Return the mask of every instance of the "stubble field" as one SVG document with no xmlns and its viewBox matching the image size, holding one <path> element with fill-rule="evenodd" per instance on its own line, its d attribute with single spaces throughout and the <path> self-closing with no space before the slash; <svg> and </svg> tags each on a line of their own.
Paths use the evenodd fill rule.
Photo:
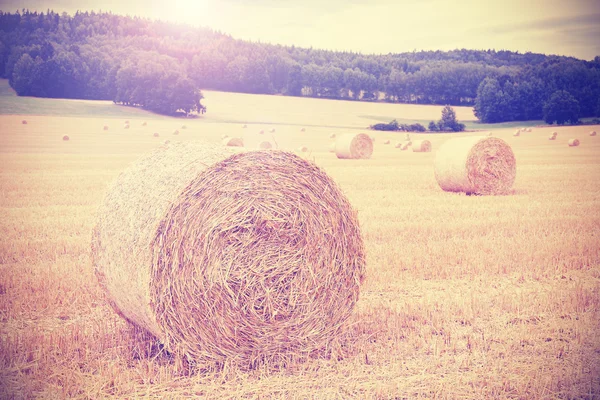
<svg viewBox="0 0 600 400">
<path fill-rule="evenodd" d="M 511 196 L 469 196 L 442 192 L 435 180 L 432 167 L 435 151 L 449 135 L 427 135 L 433 144 L 433 153 L 411 153 L 382 144 L 384 139 L 399 141 L 405 134 L 377 132 L 372 160 L 338 160 L 328 151 L 330 133 L 357 132 L 380 116 L 423 120 L 439 118 L 440 108 L 208 93 L 206 118 L 189 121 L 160 117 L 134 110 L 128 113 L 132 128 L 123 130 L 124 116 L 104 112 L 114 106 L 83 104 L 93 110 L 85 115 L 59 116 L 62 102 L 45 115 L 1 115 L 0 124 L 0 398 L 133 398 L 140 397 L 181 398 L 199 396 L 211 398 L 598 398 L 600 394 L 600 138 L 586 134 L 600 126 L 536 128 L 515 138 L 511 127 L 492 130 L 511 145 L 517 159 L 517 179 Z M 105 302 L 90 263 L 90 238 L 98 207 L 110 182 L 130 163 L 167 140 L 219 140 L 222 134 L 233 136 L 274 127 L 277 143 L 291 151 L 304 144 L 311 150 L 303 154 L 333 176 L 358 212 L 367 251 L 367 277 L 347 332 L 330 358 L 313 360 L 278 370 L 239 371 L 234 369 L 189 374 L 177 360 L 161 352 L 157 344 L 124 322 Z M 457 109 L 459 120 L 473 119 L 471 109 Z M 566 140 L 577 137 L 582 144 L 570 149 Z M 546 140 L 553 130 L 559 132 L 557 141 Z"/>
</svg>

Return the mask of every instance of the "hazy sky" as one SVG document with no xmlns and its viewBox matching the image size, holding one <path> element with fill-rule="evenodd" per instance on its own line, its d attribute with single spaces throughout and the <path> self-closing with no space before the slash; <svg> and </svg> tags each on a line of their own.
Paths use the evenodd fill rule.
<svg viewBox="0 0 600 400">
<path fill-rule="evenodd" d="M 188 0 L 181 1 L 135 0 L 106 1 L 85 0 L 0 0 L 0 10 L 11 11 L 23 8 L 74 12 L 78 10 L 101 10 L 210 27 L 238 38 L 264 42 L 337 50 L 348 50 L 370 53 L 402 52 L 415 50 L 449 50 L 459 48 L 525 51 L 573 56 L 588 60 L 600 54 L 600 0 L 500 0 L 492 1 L 462 0 L 458 1 L 436 0 Z"/>
</svg>

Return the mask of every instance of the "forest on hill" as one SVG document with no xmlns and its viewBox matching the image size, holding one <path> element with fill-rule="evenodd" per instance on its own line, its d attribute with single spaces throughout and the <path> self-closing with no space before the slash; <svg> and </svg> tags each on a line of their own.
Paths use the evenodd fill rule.
<svg viewBox="0 0 600 400">
<path fill-rule="evenodd" d="M 600 57 L 587 61 L 569 57 L 490 50 L 417 51 L 408 53 L 372 55 L 242 41 L 212 30 L 109 13 L 79 12 L 73 15 L 22 10 L 14 13 L 0 12 L 0 73 L 20 95 L 46 97 L 112 100 L 117 103 L 142 107 L 163 114 L 189 113 L 203 111 L 201 89 L 372 101 L 382 99 L 389 102 L 474 106 L 477 117 L 483 122 L 543 119 L 550 108 L 549 104 L 561 100 L 578 117 L 600 116 Z"/>
</svg>

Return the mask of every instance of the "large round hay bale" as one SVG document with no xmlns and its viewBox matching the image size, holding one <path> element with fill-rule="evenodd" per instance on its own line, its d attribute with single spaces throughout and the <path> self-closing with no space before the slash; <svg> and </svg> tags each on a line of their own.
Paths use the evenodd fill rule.
<svg viewBox="0 0 600 400">
<path fill-rule="evenodd" d="M 592 131 L 588 134 L 591 136 L 596 136 L 597 135 L 596 131 Z"/>
<path fill-rule="evenodd" d="M 25 125 L 29 124 L 28 123 L 28 121 L 26 120 L 22 120 L 22 124 Z"/>
<path fill-rule="evenodd" d="M 334 181 L 315 165 L 294 154 L 280 151 L 235 153 L 233 149 L 211 144 L 175 143 L 157 148 L 153 153 L 132 165 L 117 178 L 100 208 L 92 237 L 92 261 L 98 278 L 110 302 L 125 318 L 156 336 L 169 351 L 182 354 L 197 364 L 229 362 L 248 367 L 261 362 L 311 354 L 325 347 L 340 334 L 357 301 L 365 267 L 365 254 L 356 213 Z"/>
<path fill-rule="evenodd" d="M 432 146 L 430 141 L 428 140 L 420 140 L 413 142 L 412 147 L 413 152 L 431 152 Z"/>
<path fill-rule="evenodd" d="M 498 138 L 474 136 L 476 137 L 464 137 L 451 139 L 442 145 L 436 153 L 434 164 L 435 177 L 441 188 L 446 191 L 471 193 L 476 194 L 506 194 L 512 186 L 516 176 L 516 161 L 511 147 L 504 141 Z"/>
<path fill-rule="evenodd" d="M 244 145 L 243 139 L 239 138 L 227 137 L 225 138 L 224 138 L 222 142 L 224 146 L 235 147 L 243 147 Z"/>
<path fill-rule="evenodd" d="M 579 146 L 580 142 L 578 139 L 571 139 L 568 141 L 568 145 L 571 147 L 574 147 Z"/>
<path fill-rule="evenodd" d="M 336 154 L 339 159 L 367 159 L 371 157 L 373 150 L 373 144 L 369 135 L 362 133 L 358 134 L 345 134 L 338 136 L 335 143 L 336 145 Z"/>
</svg>

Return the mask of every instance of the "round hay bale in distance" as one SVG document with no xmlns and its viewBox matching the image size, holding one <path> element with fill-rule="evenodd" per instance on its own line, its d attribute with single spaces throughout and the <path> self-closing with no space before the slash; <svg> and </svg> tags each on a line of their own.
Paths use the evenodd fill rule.
<svg viewBox="0 0 600 400">
<path fill-rule="evenodd" d="M 198 364 L 231 362 L 246 367 L 256 366 L 260 362 L 309 355 L 324 348 L 340 334 L 357 301 L 365 267 L 365 252 L 356 213 L 334 181 L 315 165 L 290 152 L 240 152 L 214 144 L 176 143 L 161 146 L 148 156 L 134 163 L 117 178 L 100 207 L 92 238 L 92 262 L 101 285 L 114 308 L 131 322 L 156 336 L 169 351 L 184 355 Z"/>
<path fill-rule="evenodd" d="M 153 135 L 153 137 L 159 137 L 160 136 L 158 132 L 155 132 Z"/>
<path fill-rule="evenodd" d="M 431 152 L 432 146 L 430 141 L 428 140 L 418 140 L 420 141 L 416 141 L 412 144 L 412 148 L 413 152 Z"/>
<path fill-rule="evenodd" d="M 243 147 L 244 145 L 243 139 L 239 138 L 227 137 L 225 139 L 224 137 L 222 142 L 224 146 L 235 147 Z"/>
<path fill-rule="evenodd" d="M 405 136 L 405 140 L 408 141 L 410 140 L 410 134 L 406 133 Z"/>
<path fill-rule="evenodd" d="M 412 144 L 412 142 L 410 141 L 406 141 L 401 144 L 400 150 L 403 151 L 407 150 Z"/>
<path fill-rule="evenodd" d="M 549 140 L 556 140 L 558 133 L 559 132 L 554 132 L 550 135 Z"/>
<path fill-rule="evenodd" d="M 516 160 L 512 149 L 506 142 L 499 138 L 474 136 L 470 137 L 453 138 L 444 143 L 436 153 L 434 164 L 435 177 L 440 187 L 445 191 L 462 192 L 473 194 L 506 194 L 513 185 L 516 175 Z"/>
<path fill-rule="evenodd" d="M 305 132 L 305 128 L 303 126 L 300 130 L 301 132 Z"/>
<path fill-rule="evenodd" d="M 258 133 L 260 134 L 264 134 L 265 133 L 264 130 L 260 130 Z"/>
<path fill-rule="evenodd" d="M 298 148 L 298 151 L 301 152 L 307 152 L 309 150 L 307 146 L 302 146 Z"/>
<path fill-rule="evenodd" d="M 269 150 L 274 149 L 274 146 L 272 142 L 270 141 L 263 141 L 258 144 L 258 149 L 263 150 Z"/>
<path fill-rule="evenodd" d="M 103 129 L 105 131 L 109 130 L 109 128 L 106 124 L 105 126 L 104 124 Z"/>
<path fill-rule="evenodd" d="M 579 140 L 574 138 L 575 139 L 571 139 L 568 141 L 568 145 L 571 147 L 574 147 L 579 146 L 580 142 Z"/>
<path fill-rule="evenodd" d="M 62 138 L 63 141 L 69 141 L 70 139 L 71 138 L 67 135 L 64 135 Z"/>
<path fill-rule="evenodd" d="M 275 128 L 273 128 L 269 129 L 270 134 L 271 133 L 274 133 L 275 132 Z"/>
<path fill-rule="evenodd" d="M 597 135 L 596 131 L 591 131 L 589 134 L 589 136 L 596 136 Z"/>
<path fill-rule="evenodd" d="M 521 130 L 516 130 L 514 134 L 512 135 L 516 137 L 520 136 Z"/>
<path fill-rule="evenodd" d="M 147 126 L 147 122 L 145 120 L 142 124 L 142 126 Z"/>
<path fill-rule="evenodd" d="M 163 143 L 166 145 L 170 143 L 170 140 L 165 140 Z"/>
<path fill-rule="evenodd" d="M 124 127 L 124 129 L 129 129 L 130 127 L 130 125 L 129 124 L 125 124 Z"/>
<path fill-rule="evenodd" d="M 333 133 L 329 135 L 329 138 L 332 139 L 336 138 L 336 134 L 334 133 Z"/>
<path fill-rule="evenodd" d="M 179 134 L 179 130 L 175 130 L 174 132 L 173 130 L 173 135 L 178 135 Z"/>
<path fill-rule="evenodd" d="M 26 120 L 22 120 L 22 124 L 25 125 L 29 124 L 28 123 L 28 121 Z"/>
<path fill-rule="evenodd" d="M 181 128 L 182 129 L 187 129 L 187 126 L 186 125 L 182 125 Z"/>
<path fill-rule="evenodd" d="M 400 148 L 401 150 L 403 143 L 403 142 L 398 142 L 393 146 L 396 148 Z"/>
<path fill-rule="evenodd" d="M 345 134 L 338 136 L 335 142 L 336 147 L 335 150 L 336 156 L 340 159 L 368 159 L 371 157 L 373 150 L 373 145 L 371 137 L 363 133 L 358 134 Z"/>
<path fill-rule="evenodd" d="M 387 139 L 383 141 L 384 146 L 385 145 L 389 145 L 391 143 L 389 139 Z"/>
</svg>

